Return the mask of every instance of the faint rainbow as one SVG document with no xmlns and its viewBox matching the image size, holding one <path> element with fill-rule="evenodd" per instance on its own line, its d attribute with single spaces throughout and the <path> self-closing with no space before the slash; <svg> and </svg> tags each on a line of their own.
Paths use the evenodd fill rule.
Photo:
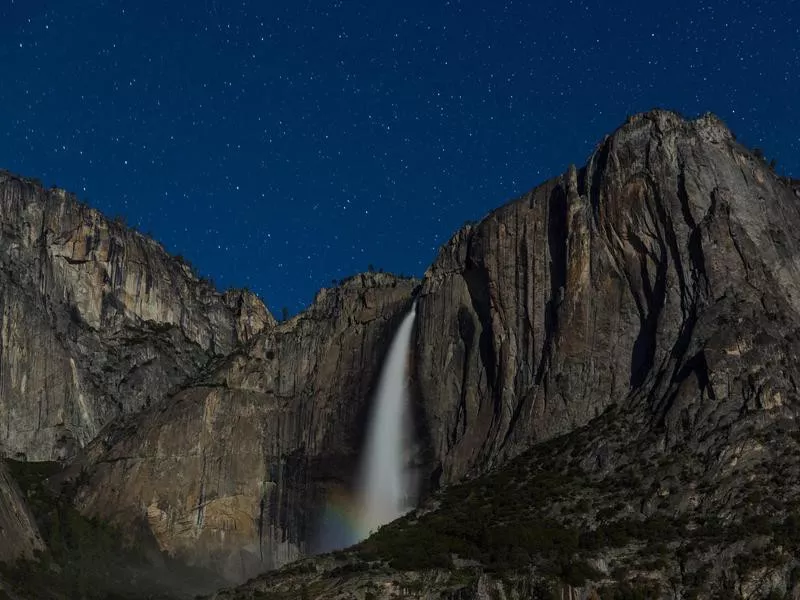
<svg viewBox="0 0 800 600">
<path fill-rule="evenodd" d="M 356 498 L 352 494 L 337 490 L 329 493 L 322 515 L 322 529 L 325 539 L 321 540 L 322 550 L 342 549 L 352 545 L 366 538 L 370 532 L 367 530 L 363 513 Z"/>
</svg>

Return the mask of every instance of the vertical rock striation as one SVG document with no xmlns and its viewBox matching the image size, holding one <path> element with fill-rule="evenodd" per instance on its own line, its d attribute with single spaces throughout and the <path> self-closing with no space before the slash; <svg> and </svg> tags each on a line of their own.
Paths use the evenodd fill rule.
<svg viewBox="0 0 800 600">
<path fill-rule="evenodd" d="M 480 472 L 538 441 L 580 426 L 612 404 L 635 396 L 648 406 L 654 424 L 665 428 L 665 444 L 701 436 L 759 405 L 776 407 L 797 395 L 792 375 L 769 369 L 766 354 L 774 352 L 771 361 L 792 361 L 800 304 L 800 248 L 796 239 L 800 218 L 796 184 L 778 177 L 741 145 L 718 119 L 710 115 L 691 122 L 664 110 L 635 116 L 600 144 L 585 167 L 565 173 L 495 211 L 478 224 L 459 231 L 443 249 L 425 277 L 419 308 L 415 377 L 444 482 Z"/>
<path fill-rule="evenodd" d="M 443 484 L 484 472 L 539 442 L 580 427 L 616 403 L 634 435 L 649 436 L 658 452 L 677 447 L 703 457 L 703 468 L 720 470 L 757 452 L 747 429 L 798 418 L 797 357 L 800 353 L 800 194 L 796 181 L 779 178 L 711 115 L 689 122 L 665 110 L 635 116 L 598 146 L 585 166 L 568 171 L 456 233 L 427 272 L 420 287 L 412 373 L 424 446 L 419 457 Z M 69 457 L 79 445 L 87 447 L 74 467 L 89 476 L 76 497 L 80 509 L 156 539 L 161 548 L 193 564 L 211 567 L 237 581 L 312 550 L 318 512 L 335 491 L 347 490 L 355 470 L 368 401 L 394 329 L 409 307 L 416 282 L 379 274 L 361 275 L 320 294 L 307 312 L 278 325 L 256 299 L 244 293 L 217 294 L 153 242 L 79 206 L 62 194 L 4 174 L 0 179 L 0 280 L 0 443 L 31 458 Z M 599 456 L 575 459 L 602 468 L 610 462 Z"/>
<path fill-rule="evenodd" d="M 183 262 L 168 255 L 158 243 L 118 223 L 107 220 L 99 212 L 77 202 L 74 197 L 58 189 L 47 190 L 28 180 L 0 171 L 0 421 L 0 445 L 7 455 L 34 460 L 65 459 L 93 438 L 102 427 L 118 415 L 136 411 L 196 376 L 213 357 L 225 354 L 275 322 L 260 300 L 245 290 L 219 294 L 209 284 L 198 279 Z"/>
<path fill-rule="evenodd" d="M 210 567 L 236 582 L 289 561 L 313 549 L 318 519 L 329 495 L 348 491 L 355 473 L 369 398 L 377 380 L 382 359 L 397 324 L 409 307 L 414 282 L 379 273 L 354 277 L 335 289 L 322 290 L 307 311 L 254 337 L 247 346 L 219 361 L 204 378 L 136 416 L 108 429 L 88 449 L 81 466 L 92 476 L 77 499 L 81 510 L 154 535 L 162 549 L 195 565 Z"/>
</svg>

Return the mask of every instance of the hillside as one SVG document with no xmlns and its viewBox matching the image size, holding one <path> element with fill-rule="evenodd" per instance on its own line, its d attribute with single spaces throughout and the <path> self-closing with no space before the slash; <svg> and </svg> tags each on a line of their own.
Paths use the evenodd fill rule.
<svg viewBox="0 0 800 600">
<path fill-rule="evenodd" d="M 443 489 L 410 515 L 383 527 L 367 541 L 345 551 L 306 559 L 260 577 L 236 589 L 212 597 L 231 600 L 309 598 L 375 600 L 401 597 L 411 599 L 466 599 L 503 598 L 632 600 L 654 598 L 795 598 L 800 590 L 800 436 L 793 421 L 784 419 L 731 432 L 739 441 L 736 450 L 700 454 L 688 448 L 665 452 L 659 445 L 659 432 L 642 432 L 641 413 L 632 405 L 610 407 L 605 414 L 575 432 L 538 445 L 487 475 Z"/>
</svg>

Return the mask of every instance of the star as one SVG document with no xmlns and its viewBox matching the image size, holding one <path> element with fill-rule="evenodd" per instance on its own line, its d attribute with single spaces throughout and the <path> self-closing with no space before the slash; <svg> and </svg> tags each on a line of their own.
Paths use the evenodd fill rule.
<svg viewBox="0 0 800 600">
<path fill-rule="evenodd" d="M 588 2 L 540 5 L 502 0 L 492 3 L 432 3 L 415 0 L 382 11 L 366 10 L 362 3 L 309 4 L 242 2 L 174 6 L 149 0 L 131 4 L 100 3 L 94 11 L 77 11 L 68 4 L 21 3 L 11 0 L 4 17 L 8 32 L 0 47 L 8 55 L 0 97 L 0 114 L 5 116 L 0 166 L 78 191 L 108 215 L 122 214 L 219 283 L 251 287 L 275 311 L 283 306 L 300 307 L 333 279 L 375 267 L 420 276 L 435 258 L 439 246 L 461 226 L 587 158 L 597 142 L 635 112 L 662 105 L 692 116 L 714 110 L 735 130 L 742 143 L 760 146 L 787 174 L 800 174 L 800 118 L 790 99 L 800 97 L 800 25 L 777 5 L 681 0 L 655 8 L 630 0 L 604 5 Z"/>
</svg>

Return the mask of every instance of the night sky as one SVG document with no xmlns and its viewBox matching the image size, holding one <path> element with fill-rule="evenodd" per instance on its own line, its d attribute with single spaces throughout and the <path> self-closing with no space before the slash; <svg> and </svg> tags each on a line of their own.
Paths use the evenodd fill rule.
<svg viewBox="0 0 800 600">
<path fill-rule="evenodd" d="M 250 287 L 278 314 L 285 305 L 292 313 L 308 305 L 318 287 L 372 266 L 419 276 L 456 228 L 588 157 L 596 143 L 633 113 L 661 105 L 693 117 L 710 110 L 720 115 L 746 144 L 761 147 L 782 173 L 800 175 L 800 3 L 792 1 L 553 2 L 471 1 L 290 2 L 201 0 L 170 1 L 0 0 L 0 167 L 64 187 L 106 212 L 159 239 L 171 253 L 180 253 L 220 287 Z"/>
</svg>

